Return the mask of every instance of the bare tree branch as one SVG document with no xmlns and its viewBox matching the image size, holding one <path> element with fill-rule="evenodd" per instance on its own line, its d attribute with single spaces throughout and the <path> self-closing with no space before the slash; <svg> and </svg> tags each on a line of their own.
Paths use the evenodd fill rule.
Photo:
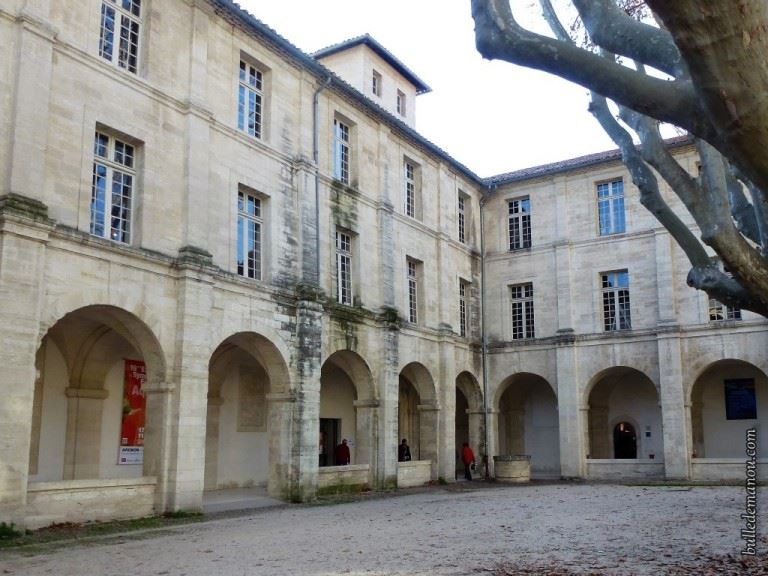
<svg viewBox="0 0 768 576">
<path fill-rule="evenodd" d="M 618 7 L 613 0 L 572 0 L 593 42 L 606 50 L 638 61 L 662 71 L 674 77 L 678 77 L 684 64 L 670 34 L 666 31 L 635 20 Z"/>
<path fill-rule="evenodd" d="M 703 112 L 699 109 L 690 83 L 683 81 L 667 81 L 651 77 L 610 61 L 570 43 L 533 33 L 521 27 L 514 18 L 509 5 L 509 0 L 472 0 L 473 12 L 476 28 L 476 43 L 478 51 L 486 58 L 503 60 L 552 73 L 581 85 L 639 112 L 679 126 L 704 138 L 715 138 Z"/>
<path fill-rule="evenodd" d="M 571 38 L 560 20 L 550 1 L 551 0 L 540 0 L 540 5 L 542 9 L 543 16 L 546 21 L 558 40 L 565 42 L 572 42 Z"/>
</svg>

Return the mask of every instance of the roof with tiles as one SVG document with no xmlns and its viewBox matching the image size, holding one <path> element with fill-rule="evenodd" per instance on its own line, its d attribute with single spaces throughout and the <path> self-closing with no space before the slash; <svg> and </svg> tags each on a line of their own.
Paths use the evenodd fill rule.
<svg viewBox="0 0 768 576">
<path fill-rule="evenodd" d="M 370 34 L 365 34 L 341 42 L 322 49 L 315 52 L 313 56 L 319 60 L 323 58 L 349 49 L 361 45 L 367 46 L 375 52 L 413 85 L 417 90 L 417 94 L 421 94 L 431 92 L 431 88 L 381 44 L 374 39 Z"/>
<path fill-rule="evenodd" d="M 539 178 L 590 167 L 613 161 L 621 160 L 621 152 L 617 149 L 613 149 L 547 164 L 522 169 L 490 177 L 483 179 L 487 186 L 492 188 L 507 184 Z M 689 145 L 693 142 L 690 136 L 685 135 L 671 138 L 665 140 L 667 147 L 675 149 Z"/>
<path fill-rule="evenodd" d="M 312 56 L 308 55 L 232 0 L 207 0 L 215 9 L 217 14 L 232 24 L 239 27 L 249 34 L 257 38 L 285 57 L 294 65 L 309 71 L 323 81 L 329 78 L 333 79 L 330 89 L 353 101 L 366 111 L 387 125 L 395 132 L 443 160 L 454 170 L 479 187 L 485 187 L 483 179 L 436 145 L 422 136 L 412 128 L 368 98 L 320 63 Z"/>
</svg>

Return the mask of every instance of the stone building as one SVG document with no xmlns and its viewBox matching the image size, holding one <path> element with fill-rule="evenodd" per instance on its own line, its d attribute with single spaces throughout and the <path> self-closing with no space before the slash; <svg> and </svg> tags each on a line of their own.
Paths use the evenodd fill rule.
<svg viewBox="0 0 768 576">
<path fill-rule="evenodd" d="M 455 477 L 457 447 L 468 440 L 478 454 L 529 453 L 534 476 L 733 478 L 743 473 L 743 430 L 766 416 L 765 321 L 712 303 L 685 286 L 685 261 L 664 231 L 644 212 L 617 157 L 609 154 L 483 179 L 415 132 L 416 97 L 430 87 L 374 39 L 364 35 L 308 56 L 228 0 L 94 1 L 9 0 L 0 7 L 0 167 L 0 318 L 4 326 L 0 351 L 0 520 L 35 527 L 55 522 L 130 517 L 171 510 L 199 509 L 207 490 L 261 485 L 285 500 L 304 500 L 341 485 L 406 486 Z M 407 437 L 414 459 L 398 463 L 397 444 Z M 351 463 L 338 466 L 336 446 L 347 439 Z M 695 168 L 693 153 L 682 145 L 679 150 Z"/>
</svg>

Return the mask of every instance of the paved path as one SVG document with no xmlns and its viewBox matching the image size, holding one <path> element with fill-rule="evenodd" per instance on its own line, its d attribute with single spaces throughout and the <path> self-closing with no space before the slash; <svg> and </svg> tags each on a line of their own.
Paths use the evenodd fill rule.
<svg viewBox="0 0 768 576">
<path fill-rule="evenodd" d="M 214 576 L 289 575 L 293 576 L 372 575 L 453 575 L 518 573 L 499 571 L 499 566 L 571 566 L 577 573 L 655 575 L 664 574 L 669 566 L 694 564 L 709 555 L 736 554 L 743 548 L 739 535 L 745 491 L 738 487 L 632 487 L 608 485 L 537 485 L 510 487 L 484 486 L 476 482 L 471 489 L 441 488 L 341 504 L 286 506 L 257 510 L 247 515 L 182 526 L 149 535 L 129 534 L 107 543 L 80 544 L 27 558 L 14 551 L 0 552 L 0 573 L 22 576 L 50 575 L 61 576 Z M 768 540 L 761 543 L 764 553 Z"/>
</svg>

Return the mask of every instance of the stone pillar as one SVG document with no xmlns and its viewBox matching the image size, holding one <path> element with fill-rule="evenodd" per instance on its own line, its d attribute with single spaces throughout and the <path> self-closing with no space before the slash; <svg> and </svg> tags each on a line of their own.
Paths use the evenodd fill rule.
<svg viewBox="0 0 768 576">
<path fill-rule="evenodd" d="M 99 478 L 100 464 L 101 436 L 102 413 L 104 400 L 108 397 L 108 391 L 100 388 L 68 387 L 65 391 L 67 399 L 67 419 L 63 480 L 92 479 Z"/>
<path fill-rule="evenodd" d="M 440 409 L 436 403 L 430 404 L 420 404 L 417 408 L 419 412 L 420 457 L 421 460 L 429 460 L 432 462 L 431 471 L 431 478 L 435 481 L 438 477 L 439 470 L 438 453 L 438 447 L 439 439 L 438 430 L 440 414 Z"/>
<path fill-rule="evenodd" d="M 657 339 L 659 365 L 665 369 L 660 370 L 659 380 L 664 450 L 665 475 L 667 479 L 688 479 L 690 475 L 690 439 L 688 433 L 688 415 L 682 377 L 682 354 L 679 334 L 675 332 L 664 332 L 659 334 Z"/>
<path fill-rule="evenodd" d="M 296 410 L 297 406 L 296 397 L 293 393 L 275 393 L 267 395 L 268 408 L 269 464 L 268 491 L 270 496 L 287 500 L 292 500 L 291 487 L 296 484 L 296 479 L 293 466 L 293 440 L 295 436 Z M 317 445 L 315 445 L 315 460 L 317 460 Z"/>
<path fill-rule="evenodd" d="M 3 521 L 23 525 L 24 509 L 26 503 L 36 375 L 36 354 L 40 344 L 40 317 L 42 313 L 42 290 L 45 267 L 46 245 L 53 224 L 47 218 L 45 205 L 17 195 L 0 196 L 0 323 L 3 327 L 3 344 L 0 348 L 0 436 L 0 515 Z"/>
<path fill-rule="evenodd" d="M 171 510 L 199 510 L 202 506 L 202 495 L 204 483 L 207 404 L 210 354 L 212 349 L 210 341 L 209 314 L 212 307 L 212 281 L 205 271 L 205 265 L 201 262 L 197 263 L 187 254 L 182 254 L 177 265 L 179 270 L 177 305 L 177 334 L 174 371 L 177 381 L 174 392 L 174 404 L 168 425 L 173 431 L 171 438 L 174 442 L 168 462 L 167 507 Z"/>
<path fill-rule="evenodd" d="M 173 434 L 175 429 L 171 417 L 173 410 L 175 387 L 168 382 L 158 381 L 147 381 L 143 388 L 146 404 L 143 475 L 157 478 L 157 484 L 155 496 L 155 512 L 161 512 L 167 509 L 169 492 L 168 473 Z"/>
<path fill-rule="evenodd" d="M 561 334 L 556 352 L 557 368 L 557 393 L 559 425 L 561 475 L 566 478 L 579 477 L 584 476 L 584 462 L 586 454 L 587 438 L 587 425 L 582 400 L 582 388 L 578 368 L 578 353 L 572 334 Z"/>
<path fill-rule="evenodd" d="M 368 464 L 370 468 L 369 477 L 368 481 L 371 486 L 375 484 L 378 452 L 376 439 L 378 426 L 378 411 L 379 403 L 375 400 L 362 400 L 353 402 L 356 413 L 356 440 L 355 461 L 351 464 Z"/>
<path fill-rule="evenodd" d="M 300 399 L 296 421 L 297 432 L 292 452 L 294 456 L 292 465 L 294 472 L 291 476 L 295 480 L 288 494 L 291 501 L 305 501 L 314 498 L 317 489 L 318 469 L 319 418 L 320 414 L 321 353 L 323 312 L 323 308 L 319 301 L 313 299 L 311 291 L 307 288 L 304 298 L 297 302 L 297 335 L 298 347 L 296 351 L 297 385 L 297 393 Z"/>
<path fill-rule="evenodd" d="M 490 475 L 493 476 L 493 456 L 499 455 L 500 447 L 500 437 L 502 432 L 499 428 L 500 425 L 499 420 L 499 410 L 495 410 L 490 407 L 486 407 L 487 413 L 487 420 L 486 424 L 488 428 L 487 434 L 488 442 L 487 450 L 489 471 Z"/>
<path fill-rule="evenodd" d="M 399 374 L 398 370 L 399 356 L 399 330 L 394 309 L 389 309 L 390 314 L 394 314 L 392 321 L 386 320 L 379 333 L 382 340 L 380 355 L 380 374 L 379 391 L 381 404 L 379 410 L 378 465 L 376 473 L 377 487 L 381 489 L 396 487 L 397 483 L 397 447 L 400 441 L 398 437 L 399 415 L 398 411 L 399 403 Z M 412 444 L 412 453 L 416 445 Z"/>
<path fill-rule="evenodd" d="M 447 375 L 455 375 L 454 359 L 455 355 L 453 342 L 448 340 L 449 332 L 445 332 L 440 342 L 440 373 L 435 381 L 437 401 L 441 408 L 439 416 L 437 467 L 437 477 L 446 480 L 453 480 L 455 473 L 455 466 L 456 398 L 457 390 L 455 377 L 448 381 Z M 477 446 L 472 444 L 473 450 L 477 451 Z"/>
</svg>

